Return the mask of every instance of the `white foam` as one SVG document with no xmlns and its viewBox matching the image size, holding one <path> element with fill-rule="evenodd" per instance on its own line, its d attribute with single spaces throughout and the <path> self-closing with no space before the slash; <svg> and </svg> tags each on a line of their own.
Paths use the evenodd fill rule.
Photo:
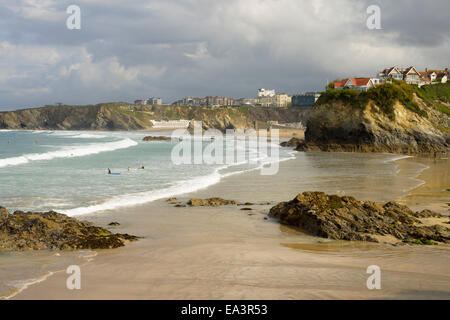
<svg viewBox="0 0 450 320">
<path fill-rule="evenodd" d="M 83 215 L 95 212 L 117 209 L 117 208 L 128 207 L 147 203 L 164 198 L 192 192 L 203 189 L 220 182 L 222 175 L 218 172 L 226 167 L 222 167 L 215 170 L 212 174 L 185 181 L 181 181 L 175 184 L 174 186 L 158 190 L 129 194 L 121 195 L 106 201 L 100 204 L 66 210 L 60 210 L 60 212 L 70 216 L 74 216 Z"/>
<path fill-rule="evenodd" d="M 6 296 L 2 296 L 1 295 L 0 300 L 8 300 L 14 297 L 26 289 L 31 286 L 42 282 L 54 274 L 53 272 L 49 272 L 44 275 L 40 277 L 22 281 L 10 282 L 9 284 L 12 286 L 17 288 L 14 292 Z"/>
<path fill-rule="evenodd" d="M 413 156 L 403 155 L 392 155 L 392 158 L 390 159 L 385 160 L 384 163 L 395 162 L 399 160 L 410 158 L 413 158 Z"/>
<path fill-rule="evenodd" d="M 248 161 L 231 165 L 226 165 L 215 169 L 213 173 L 208 175 L 178 182 L 174 185 L 170 187 L 162 189 L 130 194 L 121 195 L 105 201 L 105 202 L 94 205 L 59 211 L 69 216 L 78 216 L 92 213 L 145 204 L 164 198 L 168 198 L 194 192 L 208 187 L 218 183 L 224 178 L 243 173 L 262 169 L 263 167 L 273 163 L 295 159 L 296 152 L 289 152 L 287 158 L 281 158 L 261 157 L 253 160 L 259 161 L 260 165 L 253 168 L 227 173 L 219 173 L 223 170 L 233 166 L 238 166 L 249 162 Z"/>
<path fill-rule="evenodd" d="M 13 166 L 25 164 L 34 161 L 41 161 L 50 160 L 58 158 L 65 158 L 80 157 L 127 148 L 135 146 L 139 143 L 128 138 L 123 140 L 111 142 L 99 143 L 94 143 L 80 146 L 62 147 L 60 150 L 43 153 L 28 154 L 17 157 L 13 157 L 4 159 L 0 159 L 0 167 Z"/>
</svg>

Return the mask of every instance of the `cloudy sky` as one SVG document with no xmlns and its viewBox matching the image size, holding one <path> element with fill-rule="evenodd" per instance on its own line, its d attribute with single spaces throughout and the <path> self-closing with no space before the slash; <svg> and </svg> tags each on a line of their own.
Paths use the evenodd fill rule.
<svg viewBox="0 0 450 320">
<path fill-rule="evenodd" d="M 373 76 L 382 68 L 393 65 L 441 68 L 450 64 L 450 0 L 420 0 L 138 0 L 0 0 L 0 111 L 63 102 L 67 104 L 91 104 L 109 101 L 127 101 L 154 96 L 162 97 L 166 103 L 185 96 L 200 96 L 213 95 L 238 97 L 254 97 L 258 88 L 271 88 L 291 94 L 306 91 L 323 89 L 327 81 L 340 77 L 357 76 Z M 66 27 L 67 7 L 74 4 L 81 8 L 81 30 L 70 30 Z M 366 11 L 369 5 L 378 5 L 381 9 L 381 30 L 369 30 L 365 24 L 369 16 Z"/>
</svg>

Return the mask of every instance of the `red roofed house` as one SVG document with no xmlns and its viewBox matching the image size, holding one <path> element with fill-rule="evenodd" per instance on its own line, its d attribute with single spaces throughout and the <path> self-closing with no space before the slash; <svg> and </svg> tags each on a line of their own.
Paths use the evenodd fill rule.
<svg viewBox="0 0 450 320">
<path fill-rule="evenodd" d="M 334 83 L 334 88 L 337 89 L 354 89 L 362 91 L 366 91 L 371 88 L 375 86 L 371 78 L 350 78 L 348 79 L 344 79 L 343 81 L 337 82 Z"/>
</svg>

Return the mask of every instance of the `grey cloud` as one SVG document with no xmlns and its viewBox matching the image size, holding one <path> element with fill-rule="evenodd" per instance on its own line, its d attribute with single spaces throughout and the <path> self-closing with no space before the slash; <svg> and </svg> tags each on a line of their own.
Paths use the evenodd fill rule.
<svg viewBox="0 0 450 320">
<path fill-rule="evenodd" d="M 61 101 L 73 104 L 96 103 L 103 101 L 127 100 L 154 95 L 163 97 L 165 101 L 170 102 L 187 95 L 197 96 L 214 95 L 232 96 L 237 98 L 254 96 L 257 87 L 268 87 L 289 93 L 323 89 L 327 80 L 348 76 L 373 76 L 381 68 L 392 64 L 442 67 L 447 64 L 450 44 L 448 15 L 450 4 L 447 0 L 427 2 L 416 0 L 387 1 L 277 0 L 154 0 L 150 1 L 78 0 L 82 13 L 82 30 L 70 31 L 65 28 L 66 8 L 72 1 L 34 1 L 48 6 L 38 10 L 26 6 L 33 1 L 0 0 L 0 7 L 0 99 L 0 109 L 34 106 Z M 382 10 L 382 30 L 369 31 L 366 27 L 366 7 L 371 4 L 379 4 Z"/>
</svg>

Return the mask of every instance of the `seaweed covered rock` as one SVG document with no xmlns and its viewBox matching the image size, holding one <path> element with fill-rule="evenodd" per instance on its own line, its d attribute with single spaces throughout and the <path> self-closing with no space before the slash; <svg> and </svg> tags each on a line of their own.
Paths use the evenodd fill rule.
<svg viewBox="0 0 450 320">
<path fill-rule="evenodd" d="M 231 205 L 238 205 L 239 203 L 235 201 L 231 200 L 227 200 L 220 198 L 211 198 L 207 199 L 190 199 L 187 204 L 194 207 L 203 206 L 209 207 L 213 207 Z"/>
<path fill-rule="evenodd" d="M 301 148 L 304 146 L 305 142 L 303 139 L 299 139 L 299 138 L 294 137 L 287 141 L 280 143 L 280 146 L 285 147 L 293 147 L 294 149 Z"/>
<path fill-rule="evenodd" d="M 173 140 L 169 137 L 163 136 L 146 136 L 148 137 L 144 137 L 143 140 L 145 142 L 164 141 L 169 141 Z"/>
<path fill-rule="evenodd" d="M 4 208 L 0 206 L 0 251 L 36 250 L 53 249 L 66 250 L 89 249 L 107 249 L 116 248 L 124 246 L 127 241 L 136 241 L 137 237 L 126 234 L 114 234 L 103 228 L 95 226 L 88 222 L 78 220 L 52 211 L 43 213 L 15 211 L 12 215 Z"/>
<path fill-rule="evenodd" d="M 419 212 L 414 212 L 407 207 L 394 202 L 389 202 L 383 205 L 368 201 L 358 201 L 352 197 L 340 197 L 336 195 L 327 195 L 321 192 L 305 192 L 289 202 L 283 202 L 272 208 L 269 215 L 280 220 L 284 224 L 296 227 L 311 235 L 338 240 L 353 240 L 377 242 L 376 236 L 392 236 L 404 242 L 414 242 L 419 241 L 424 243 L 432 241 L 450 243 L 450 229 L 440 225 L 428 226 L 421 225 L 420 217 L 442 217 L 440 214 L 426 210 Z"/>
</svg>

